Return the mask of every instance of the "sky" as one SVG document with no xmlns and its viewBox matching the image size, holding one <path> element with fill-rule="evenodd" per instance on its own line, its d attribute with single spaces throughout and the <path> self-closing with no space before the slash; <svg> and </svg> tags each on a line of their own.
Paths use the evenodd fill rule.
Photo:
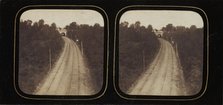
<svg viewBox="0 0 223 105">
<path fill-rule="evenodd" d="M 127 21 L 129 24 L 133 24 L 137 21 L 140 21 L 141 25 L 145 26 L 146 28 L 149 24 L 152 25 L 154 29 L 160 29 L 170 23 L 174 25 L 172 26 L 181 26 L 190 27 L 191 25 L 195 25 L 199 28 L 202 28 L 203 26 L 203 20 L 201 16 L 197 13 L 192 11 L 185 11 L 167 10 L 131 10 L 126 12 L 121 16 L 120 21 L 121 22 Z"/>
<path fill-rule="evenodd" d="M 102 16 L 99 12 L 92 10 L 73 10 L 69 10 L 63 9 L 65 10 L 57 9 L 32 9 L 34 10 L 30 10 L 26 11 L 21 15 L 20 20 L 28 20 L 28 19 L 33 21 L 34 22 L 32 23 L 37 22 L 41 19 L 42 19 L 46 22 L 44 23 L 47 24 L 51 25 L 52 23 L 56 23 L 57 26 L 63 28 L 67 25 L 68 25 L 73 22 L 75 22 L 78 24 L 82 24 L 95 25 L 93 24 L 98 23 L 102 26 L 104 26 L 104 20 Z"/>
</svg>

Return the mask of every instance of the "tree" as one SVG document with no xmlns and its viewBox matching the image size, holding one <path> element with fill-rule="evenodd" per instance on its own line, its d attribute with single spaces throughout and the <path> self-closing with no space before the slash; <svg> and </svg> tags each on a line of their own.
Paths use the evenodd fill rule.
<svg viewBox="0 0 223 105">
<path fill-rule="evenodd" d="M 100 24 L 99 23 L 95 23 L 94 26 L 96 28 L 100 28 Z"/>
<path fill-rule="evenodd" d="M 78 26 L 76 22 L 72 22 L 72 24 L 71 22 L 69 26 L 68 24 L 65 28 L 67 31 L 68 38 L 69 37 L 73 39 L 74 37 L 76 41 L 77 38 L 77 35 L 78 31 L 77 33 L 78 29 Z"/>
<path fill-rule="evenodd" d="M 141 22 L 140 21 L 136 21 L 134 26 L 136 27 L 134 28 L 140 28 Z"/>
<path fill-rule="evenodd" d="M 39 27 L 43 28 L 42 27 L 44 26 L 44 20 L 42 19 L 40 19 L 38 23 Z"/>
<path fill-rule="evenodd" d="M 153 31 L 153 29 L 152 25 L 148 25 L 147 28 L 148 31 L 151 32 Z"/>
<path fill-rule="evenodd" d="M 121 23 L 120 26 L 120 27 L 124 27 L 127 28 L 129 24 L 127 21 L 125 21 Z"/>
<path fill-rule="evenodd" d="M 27 20 L 26 22 L 25 20 L 25 24 L 30 27 L 32 25 L 32 21 L 31 20 Z"/>
<path fill-rule="evenodd" d="M 70 25 L 70 29 L 73 30 L 71 29 L 76 29 L 77 27 L 77 23 L 76 22 L 72 22 Z"/>
<path fill-rule="evenodd" d="M 195 30 L 198 28 L 194 25 L 191 25 L 190 28 L 190 30 L 194 31 Z"/>
<path fill-rule="evenodd" d="M 161 31 L 162 29 L 162 31 L 166 31 L 166 27 L 162 27 Z"/>
<path fill-rule="evenodd" d="M 169 32 L 173 31 L 174 27 L 173 24 L 169 24 L 165 26 L 167 27 L 164 29 L 168 32 Z"/>
<path fill-rule="evenodd" d="M 176 31 L 179 32 L 185 32 L 186 31 L 186 27 L 184 26 L 176 26 Z"/>
<path fill-rule="evenodd" d="M 52 23 L 51 25 L 51 29 L 52 27 L 55 31 L 57 28 L 57 27 L 55 23 Z"/>
</svg>

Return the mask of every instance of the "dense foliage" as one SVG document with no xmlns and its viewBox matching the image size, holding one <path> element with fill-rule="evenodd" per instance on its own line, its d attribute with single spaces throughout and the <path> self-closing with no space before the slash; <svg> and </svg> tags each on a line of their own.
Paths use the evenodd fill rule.
<svg viewBox="0 0 223 105">
<path fill-rule="evenodd" d="M 46 75 L 50 68 L 50 63 L 49 58 L 51 55 L 51 64 L 55 63 L 59 56 L 62 50 L 64 43 L 64 42 L 60 34 L 57 30 L 57 27 L 55 23 L 51 24 L 51 26 L 44 24 L 44 20 L 40 19 L 39 22 L 32 23 L 32 21 L 30 20 L 21 21 L 19 27 L 19 83 L 20 89 L 26 93 L 31 93 L 35 91 L 35 89 L 42 79 Z"/>
<path fill-rule="evenodd" d="M 83 52 L 84 58 L 89 68 L 90 72 L 94 86 L 97 92 L 98 91 L 101 89 L 103 81 L 103 77 L 104 53 L 104 46 L 107 44 L 104 44 L 104 27 L 103 27 L 96 23 L 94 26 L 91 26 L 83 24 L 79 25 L 75 22 L 72 22 L 70 25 L 66 26 L 67 33 L 67 37 L 71 38 L 73 40 L 77 43 L 79 47 Z"/>
<path fill-rule="evenodd" d="M 204 33 L 203 28 L 198 28 L 194 25 L 193 25 L 189 28 L 182 26 L 178 26 L 174 27 L 172 24 L 168 24 L 167 26 L 162 29 L 165 33 L 164 34 L 164 38 L 170 41 L 174 41 L 175 42 L 174 46 L 175 48 L 178 52 L 181 64 L 183 68 L 184 77 L 185 79 L 189 94 L 196 94 L 200 90 L 202 85 L 203 61 L 203 37 L 204 39 L 203 31 Z"/>
<path fill-rule="evenodd" d="M 119 84 L 120 88 L 123 92 L 127 92 L 131 85 L 135 83 L 138 78 L 145 70 L 146 66 L 150 64 L 150 62 L 154 59 L 156 54 L 158 51 L 160 44 L 157 38 L 153 32 L 153 29 L 151 25 L 148 25 L 148 27 L 140 26 L 140 22 L 138 20 L 135 24 L 131 24 L 130 27 L 128 22 L 124 22 L 119 25 Z"/>
</svg>

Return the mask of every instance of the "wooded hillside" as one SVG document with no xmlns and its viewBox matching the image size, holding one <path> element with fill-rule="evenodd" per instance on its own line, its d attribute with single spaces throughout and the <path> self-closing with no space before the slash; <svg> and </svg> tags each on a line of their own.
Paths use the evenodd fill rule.
<svg viewBox="0 0 223 105">
<path fill-rule="evenodd" d="M 203 69 L 203 59 L 204 37 L 204 33 L 203 28 L 198 28 L 194 25 L 190 26 L 192 27 L 176 26 L 176 27 L 171 24 L 169 24 L 167 25 L 161 29 L 165 32 L 164 34 L 164 38 L 170 41 L 174 41 L 176 43 L 172 46 L 174 46 L 176 50 L 178 50 L 180 61 L 183 68 L 184 77 L 186 81 L 188 89 L 189 94 L 195 94 L 200 91 L 202 85 Z"/>
<path fill-rule="evenodd" d="M 60 34 L 57 30 L 57 27 L 55 23 L 54 23 L 49 26 L 48 24 L 44 24 L 44 20 L 40 19 L 39 22 L 32 23 L 32 22 L 33 21 L 29 20 L 20 21 L 19 30 L 19 71 L 19 86 L 22 91 L 29 94 L 32 94 L 35 90 L 38 85 L 45 76 L 50 69 L 50 63 L 49 59 L 51 59 L 52 66 L 55 63 L 59 56 L 62 51 L 63 46 L 64 42 Z"/>
<path fill-rule="evenodd" d="M 119 34 L 118 32 L 119 40 L 119 84 L 120 88 L 123 92 L 127 93 L 127 91 L 130 87 L 139 77 L 146 69 L 147 67 L 152 61 L 155 57 L 156 53 L 157 53 L 160 46 L 160 44 L 157 38 L 153 32 L 153 27 L 149 24 L 148 27 L 141 26 L 139 21 L 138 21 L 134 24 L 129 25 L 129 23 L 128 22 L 124 22 L 119 25 Z"/>
<path fill-rule="evenodd" d="M 105 51 L 104 46 L 106 46 L 106 43 L 104 43 L 104 27 L 103 27 L 96 23 L 94 26 L 90 26 L 85 24 L 82 24 L 80 25 L 75 22 L 72 22 L 72 23 L 66 26 L 67 33 L 67 37 L 71 38 L 74 41 L 78 44 L 79 48 L 83 51 L 83 55 L 85 59 L 85 64 L 86 62 L 89 68 L 90 72 L 90 74 L 93 76 L 92 81 L 94 81 L 94 88 L 97 90 L 95 91 L 100 91 L 102 86 L 103 81 L 104 65 L 104 49 Z"/>
</svg>

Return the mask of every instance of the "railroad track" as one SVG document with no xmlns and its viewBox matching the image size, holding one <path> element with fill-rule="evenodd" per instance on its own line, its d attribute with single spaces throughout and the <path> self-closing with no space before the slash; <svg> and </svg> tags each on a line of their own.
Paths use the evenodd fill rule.
<svg viewBox="0 0 223 105">
<path fill-rule="evenodd" d="M 79 48 L 78 47 L 75 42 L 70 39 L 66 37 L 63 37 L 65 44 L 64 49 L 60 57 L 56 63 L 52 70 L 50 70 L 46 77 L 47 78 L 44 78 L 42 84 L 41 82 L 39 86 L 34 94 L 43 95 L 90 95 L 95 94 L 92 85 L 90 73 L 88 69 L 85 64 L 84 60 Z"/>
<path fill-rule="evenodd" d="M 142 74 L 136 82 L 129 88 L 128 93 L 128 94 L 135 95 L 164 95 L 162 96 L 169 95 L 186 95 L 185 83 L 182 71 L 180 67 L 180 62 L 179 64 L 178 60 L 176 56 L 176 53 L 173 48 L 171 44 L 167 41 L 163 39 L 159 38 L 159 40 L 161 44 L 161 46 L 158 53 L 155 58 L 153 62 L 148 66 L 147 70 L 143 73 Z"/>
</svg>

